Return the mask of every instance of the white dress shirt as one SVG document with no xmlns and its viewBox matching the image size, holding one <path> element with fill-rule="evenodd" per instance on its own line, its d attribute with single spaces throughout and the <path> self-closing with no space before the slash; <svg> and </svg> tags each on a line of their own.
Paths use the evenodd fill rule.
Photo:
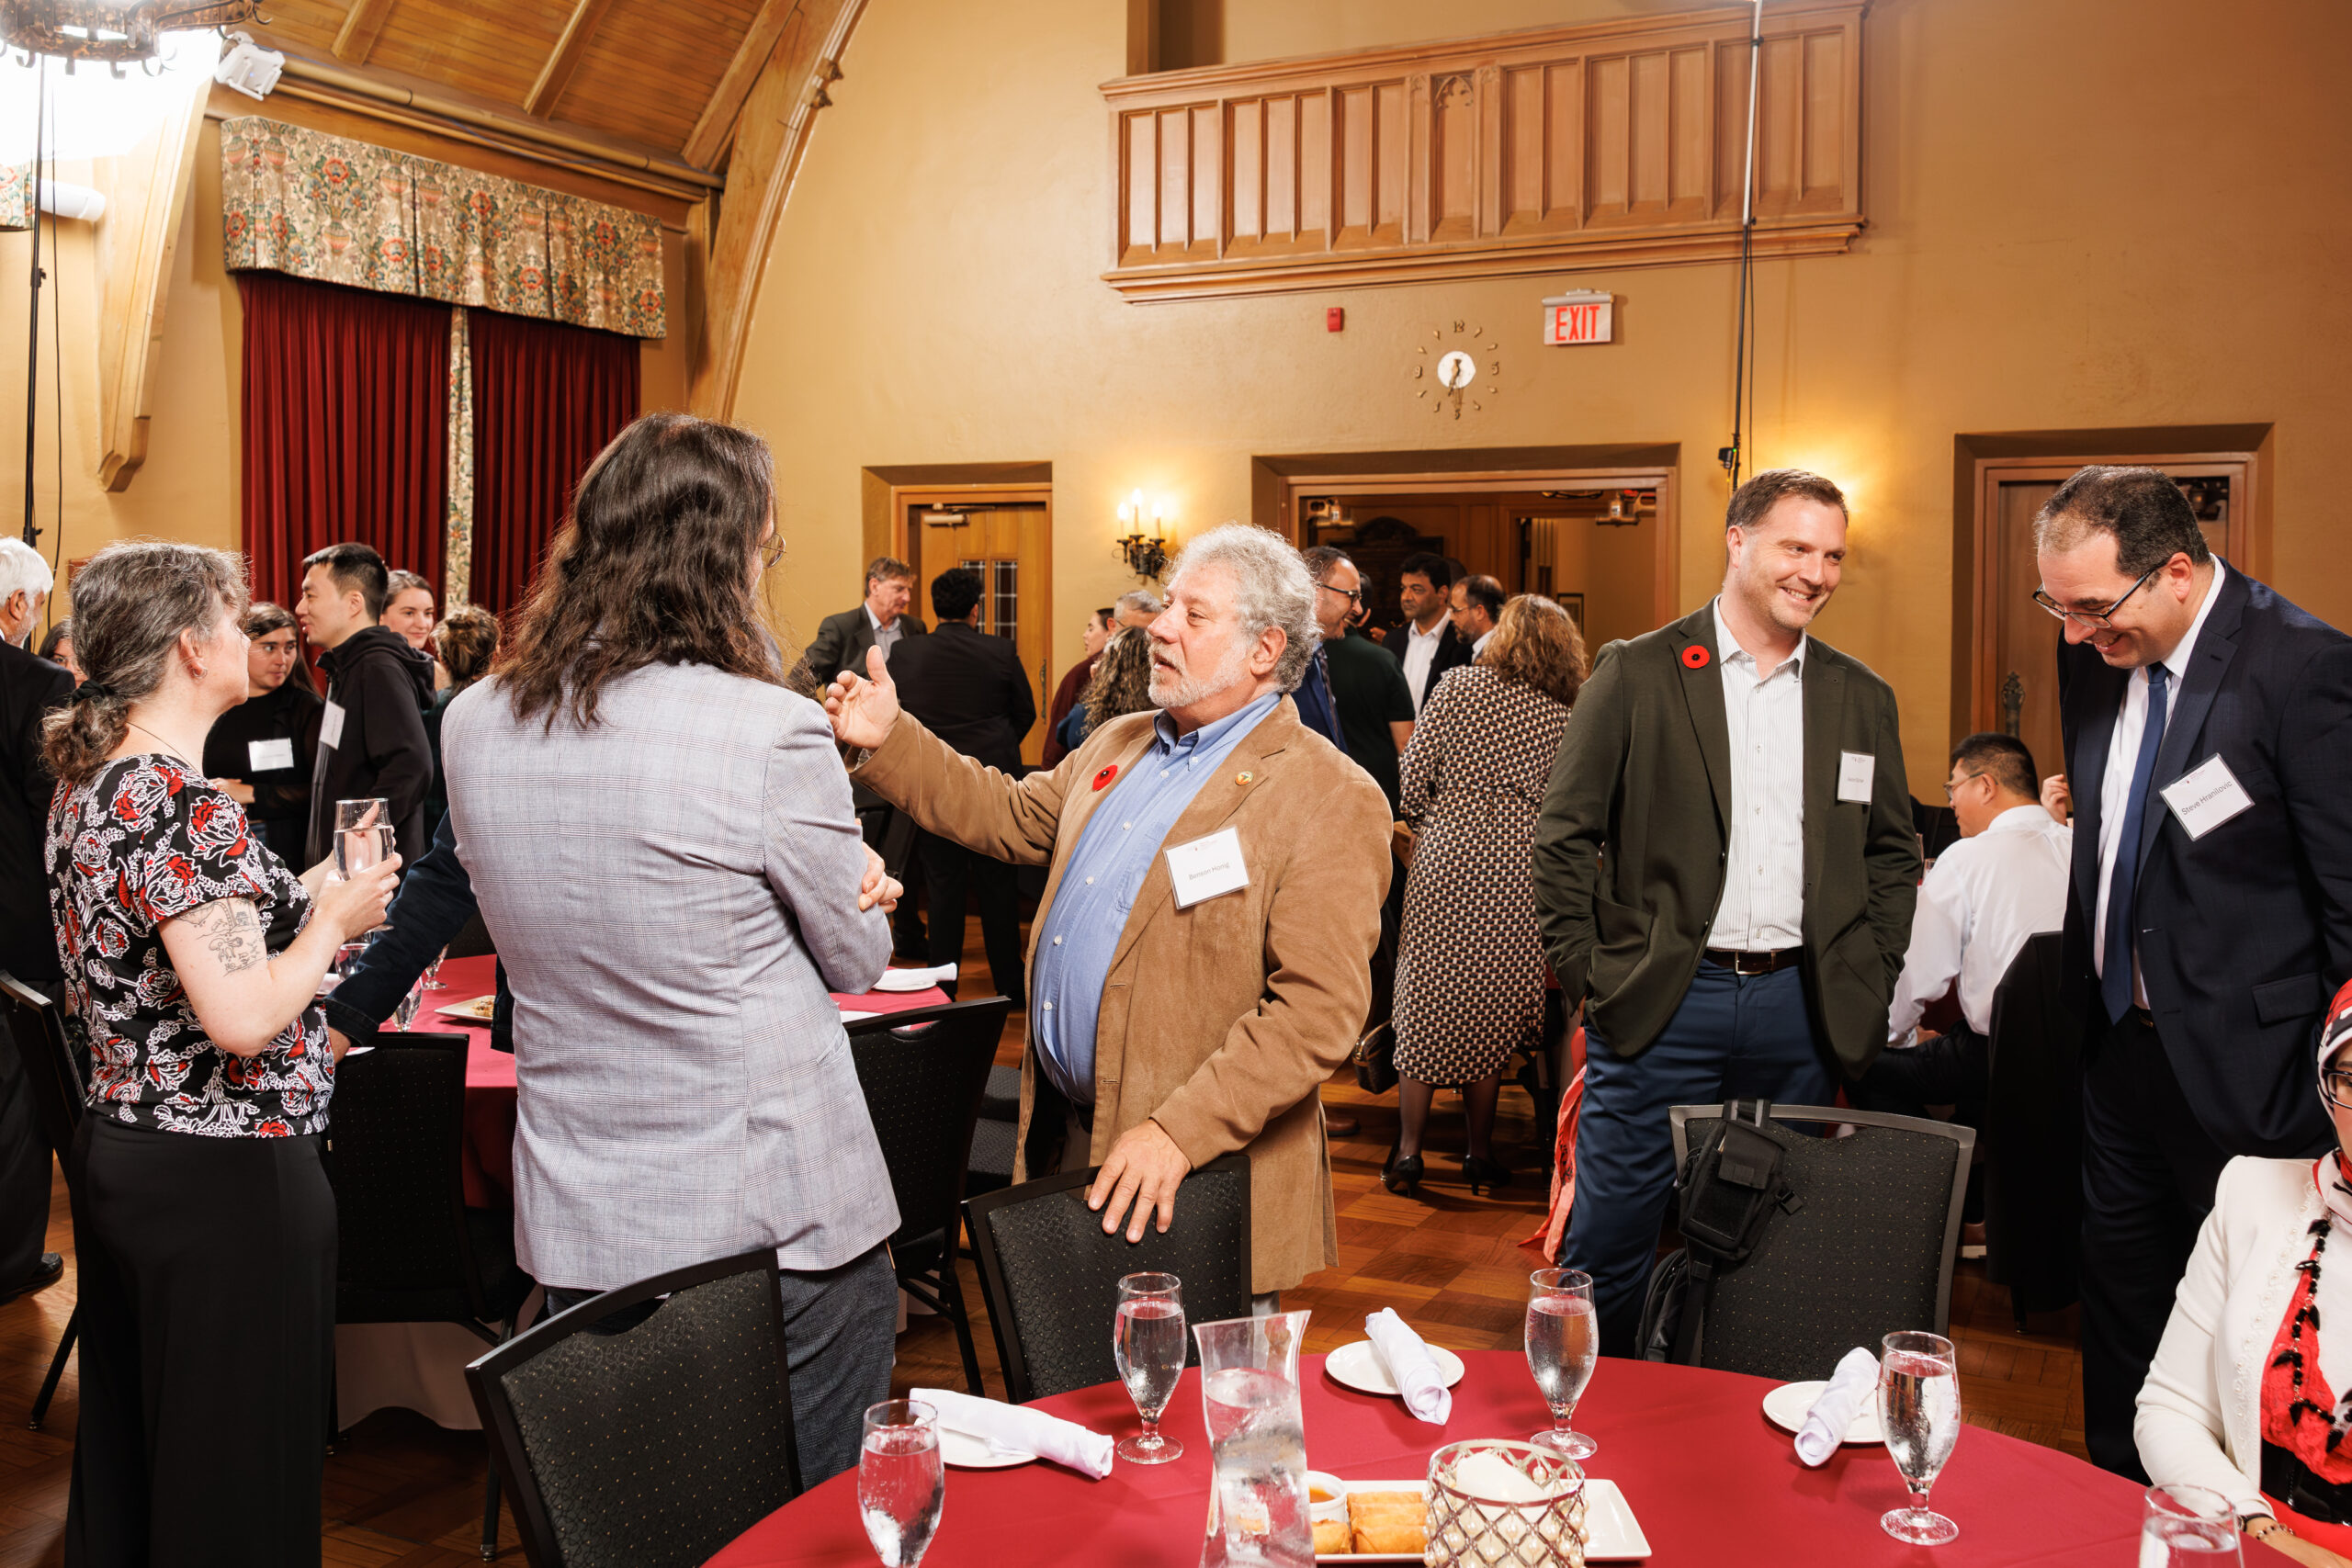
<svg viewBox="0 0 2352 1568">
<path fill-rule="evenodd" d="M 2112 734 L 2101 793 L 2096 917 L 2092 928 L 2095 966 L 2103 978 L 2106 960 L 2104 949 L 2112 870 L 2126 813 L 2131 783 L 2146 724 L 2149 700 L 2148 671 L 2143 667 L 2133 670 L 2128 680 L 2119 716 Z M 2162 660 L 2167 671 L 2166 727 L 2177 709 L 2194 647 L 2227 574 L 2219 558 L 2213 559 L 2213 576 L 2188 631 L 2171 654 Z M 2149 1006 L 2134 948 L 2133 1002 L 2143 1008 Z M 2155 791 L 2162 785 L 2153 779 L 2147 813 L 2166 809 Z"/>
<path fill-rule="evenodd" d="M 1803 671 L 1810 639 L 1801 637 L 1795 652 L 1767 678 L 1759 679 L 1759 662 L 1738 644 L 1723 621 L 1719 599 L 1713 606 L 1730 745 L 1730 816 L 1724 886 L 1705 944 L 1712 949 L 1771 953 L 1802 943 L 1804 740 Z"/>
<path fill-rule="evenodd" d="M 1424 700 L 1429 673 L 1449 621 L 1441 614 L 1431 629 L 1425 632 L 1416 624 L 1408 622 L 1408 639 L 1401 662 L 1411 695 L 1417 719 Z"/>
<path fill-rule="evenodd" d="M 1981 833 L 1952 844 L 1939 856 L 1920 886 L 1905 964 L 1894 995 L 1889 1020 L 1889 1043 L 1908 1046 L 1926 1005 L 1944 993 L 1957 977 L 1962 1010 L 1970 1028 L 1988 1039 L 1994 993 L 2029 936 L 2063 928 L 2071 866 L 2072 831 L 2034 803 L 2011 808 L 1998 815 Z"/>
<path fill-rule="evenodd" d="M 888 626 L 884 626 L 869 604 L 864 609 L 874 633 L 874 645 L 884 651 L 886 658 L 905 634 L 898 616 Z"/>
<path fill-rule="evenodd" d="M 1481 655 L 1495 635 L 1495 630 L 1491 627 L 1488 632 L 1475 639 L 1472 645 L 1472 656 L 1474 660 Z"/>
</svg>

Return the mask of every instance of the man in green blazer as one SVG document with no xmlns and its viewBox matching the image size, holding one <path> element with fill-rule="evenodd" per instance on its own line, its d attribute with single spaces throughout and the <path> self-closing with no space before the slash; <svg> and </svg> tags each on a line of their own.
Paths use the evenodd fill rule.
<svg viewBox="0 0 2352 1568">
<path fill-rule="evenodd" d="M 1734 493 L 1726 513 L 1727 569 L 1718 598 L 1685 619 L 1602 650 L 1569 719 L 1542 811 L 1534 848 L 1535 895 L 1548 957 L 1570 1007 L 1585 1002 L 1588 1056 L 1566 1262 L 1593 1274 L 1605 1354 L 1632 1354 L 1645 1285 L 1674 1176 L 1668 1107 L 1743 1098 L 1827 1105 L 1840 1076 L 1860 1077 L 1883 1044 L 1890 998 L 1906 949 L 1920 865 L 1892 690 L 1864 665 L 1805 634 L 1840 581 L 1849 520 L 1842 492 L 1821 476 L 1786 468 L 1757 474 Z"/>
</svg>

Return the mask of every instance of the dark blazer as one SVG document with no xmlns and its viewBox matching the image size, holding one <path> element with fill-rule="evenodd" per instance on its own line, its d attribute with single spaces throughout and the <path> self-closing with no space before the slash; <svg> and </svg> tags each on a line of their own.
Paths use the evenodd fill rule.
<svg viewBox="0 0 2352 1568">
<path fill-rule="evenodd" d="M 71 672 L 15 645 L 0 641 L 0 968 L 28 981 L 54 981 L 61 972 L 48 896 L 45 840 L 53 781 L 40 757 L 40 729 L 47 712 L 68 702 L 75 683 Z"/>
<path fill-rule="evenodd" d="M 1696 973 L 1724 884 L 1730 794 L 1728 734 L 1713 604 L 1667 627 L 1603 648 L 1570 716 L 1538 822 L 1533 855 L 1536 901 L 1546 953 L 1570 1010 L 1586 998 L 1591 1019 L 1621 1057 L 1646 1050 L 1671 1020 Z M 1893 692 L 1871 670 L 1815 638 L 1808 640 L 1802 679 L 1804 722 L 1803 976 L 1818 1031 L 1849 1075 L 1859 1077 L 1884 1045 L 1889 1001 L 1907 945 L 1920 867 Z M 1841 750 L 1876 758 L 1871 803 L 1837 800 Z M 1706 651 L 1694 668 L 1682 655 L 1693 647 Z"/>
<path fill-rule="evenodd" d="M 2232 569 L 2200 631 L 2159 749 L 2141 838 L 2134 914 L 2142 974 L 2160 1041 L 2200 1124 L 2230 1156 L 2306 1156 L 2333 1140 L 2328 1121 L 2312 1084 L 2317 1021 L 2352 965 L 2352 639 Z M 2065 963 L 2074 983 L 2089 987 L 2093 1041 L 2104 1033 L 2089 931 L 2097 911 L 2101 800 L 2110 745 L 2128 677 L 2086 644 L 2059 649 L 2062 729 L 2076 817 Z M 2253 801 L 2251 807 L 2193 841 L 2156 793 L 2217 754 Z"/>
<path fill-rule="evenodd" d="M 1449 618 L 1443 626 L 1439 643 L 1425 681 L 1420 689 L 1412 693 L 1417 710 L 1447 671 L 1473 662 L 1474 652 L 1470 640 L 1464 637 Z M 1406 622 L 1389 629 L 1385 635 L 1382 645 L 1402 663 L 1410 643 L 1411 623 Z"/>
<path fill-rule="evenodd" d="M 820 623 L 818 635 L 804 653 L 811 673 L 820 687 L 830 683 L 843 669 L 865 676 L 865 657 L 875 641 L 874 629 L 863 601 L 853 609 L 827 616 Z M 925 628 L 920 617 L 910 610 L 902 613 L 896 623 L 907 638 L 924 635 Z"/>
<path fill-rule="evenodd" d="M 1020 773 L 1020 743 L 1036 719 L 1035 699 L 1012 639 L 984 635 L 967 622 L 946 622 L 931 636 L 902 640 L 889 652 L 888 666 L 902 708 L 954 750 L 1009 774 Z"/>
</svg>

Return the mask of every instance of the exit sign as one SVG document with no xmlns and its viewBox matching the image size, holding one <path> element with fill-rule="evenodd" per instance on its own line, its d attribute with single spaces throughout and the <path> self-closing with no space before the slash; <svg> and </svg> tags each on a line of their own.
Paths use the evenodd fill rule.
<svg viewBox="0 0 2352 1568">
<path fill-rule="evenodd" d="M 1544 299 L 1544 341 L 1548 345 L 1601 344 L 1613 341 L 1613 294 L 1597 291 L 1579 291 Z"/>
</svg>

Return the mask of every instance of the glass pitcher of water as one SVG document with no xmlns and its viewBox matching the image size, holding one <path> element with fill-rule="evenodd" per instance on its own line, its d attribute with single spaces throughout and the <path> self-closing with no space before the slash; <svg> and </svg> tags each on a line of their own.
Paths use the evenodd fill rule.
<svg viewBox="0 0 2352 1568">
<path fill-rule="evenodd" d="M 1297 1359 L 1309 1312 L 1300 1311 L 1194 1325 L 1200 1349 L 1204 1418 L 1212 1450 L 1213 1484 L 1201 1568 L 1313 1568 L 1314 1553 Z"/>
</svg>

